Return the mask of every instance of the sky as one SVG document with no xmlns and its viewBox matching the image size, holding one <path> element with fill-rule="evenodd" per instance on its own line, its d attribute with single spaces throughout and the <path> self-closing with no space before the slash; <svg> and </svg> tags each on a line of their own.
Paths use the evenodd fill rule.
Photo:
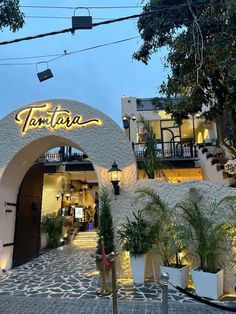
<svg viewBox="0 0 236 314">
<path fill-rule="evenodd" d="M 75 35 L 68 33 L 23 42 L 0 46 L 0 73 L 1 78 L 0 91 L 0 119 L 17 108 L 39 101 L 56 98 L 71 99 L 85 103 L 102 111 L 121 125 L 121 96 L 134 96 L 140 98 L 154 97 L 158 95 L 158 87 L 167 76 L 168 71 L 164 69 L 163 59 L 167 51 L 163 50 L 155 54 L 147 66 L 140 62 L 133 60 L 132 55 L 140 46 L 142 42 L 140 38 L 122 43 L 67 56 L 48 63 L 48 67 L 52 70 L 54 77 L 43 82 L 38 82 L 36 64 L 42 61 L 49 61 L 51 57 L 20 60 L 1 60 L 8 58 L 48 55 L 53 54 L 63 54 L 65 50 L 70 52 L 132 37 L 139 36 L 137 28 L 137 20 L 130 20 L 109 25 L 99 26 L 90 30 L 78 30 Z M 74 14 L 74 9 L 61 9 L 21 8 L 26 15 L 24 28 L 13 34 L 7 29 L 2 29 L 0 41 L 9 40 L 63 29 L 71 27 L 71 18 Z M 115 6 L 140 5 L 140 0 L 130 0 L 127 4 L 127 0 L 56 0 L 52 1 L 46 0 L 20 0 L 21 6 L 32 6 L 36 5 L 77 7 L 78 6 Z M 141 13 L 141 8 L 133 9 L 90 9 L 90 14 L 94 18 L 93 22 L 99 22 L 98 18 L 114 18 Z M 77 9 L 75 15 L 88 15 L 87 10 Z M 47 67 L 47 63 L 37 65 L 38 71 L 44 71 Z M 8 65 L 11 63 L 34 63 L 29 65 Z M 30 16 L 46 16 L 51 18 L 30 18 Z M 68 17 L 66 18 L 52 18 L 50 17 Z"/>
</svg>

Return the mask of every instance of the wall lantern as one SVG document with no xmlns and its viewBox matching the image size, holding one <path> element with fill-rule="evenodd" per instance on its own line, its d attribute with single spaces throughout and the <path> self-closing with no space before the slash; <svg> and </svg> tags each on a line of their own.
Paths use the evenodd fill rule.
<svg viewBox="0 0 236 314">
<path fill-rule="evenodd" d="M 111 169 L 108 171 L 109 175 L 110 181 L 112 184 L 114 188 L 114 193 L 115 195 L 119 195 L 120 194 L 119 189 L 119 184 L 121 176 L 121 172 L 122 172 L 118 167 L 118 166 L 114 160 L 114 164 L 113 162 Z"/>
<path fill-rule="evenodd" d="M 67 192 L 65 195 L 65 196 L 67 200 L 71 197 L 71 193 Z"/>
<path fill-rule="evenodd" d="M 61 196 L 61 193 L 59 191 L 56 195 L 56 196 L 57 202 Z"/>
</svg>

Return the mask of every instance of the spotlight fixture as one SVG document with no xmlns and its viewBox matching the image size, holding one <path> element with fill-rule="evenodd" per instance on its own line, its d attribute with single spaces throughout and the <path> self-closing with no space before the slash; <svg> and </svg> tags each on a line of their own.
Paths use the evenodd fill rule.
<svg viewBox="0 0 236 314">
<path fill-rule="evenodd" d="M 53 73 L 52 73 L 51 69 L 48 68 L 48 63 L 46 62 L 38 62 L 36 65 L 36 69 L 38 73 L 37 74 L 38 78 L 40 82 L 44 81 L 53 77 Z M 43 71 L 39 72 L 38 69 L 38 65 L 42 63 L 45 63 L 47 65 L 47 69 Z"/>
</svg>

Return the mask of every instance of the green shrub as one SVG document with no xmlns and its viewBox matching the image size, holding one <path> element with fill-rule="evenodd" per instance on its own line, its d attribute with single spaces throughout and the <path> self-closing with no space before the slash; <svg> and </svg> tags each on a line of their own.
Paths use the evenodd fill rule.
<svg viewBox="0 0 236 314">
<path fill-rule="evenodd" d="M 49 237 L 49 241 L 48 246 L 50 248 L 55 248 L 59 246 L 61 237 L 63 222 L 63 218 L 55 213 L 51 213 L 43 216 L 42 215 L 41 228 L 42 231 L 47 233 Z"/>
<path fill-rule="evenodd" d="M 118 232 L 122 246 L 124 250 L 130 252 L 130 254 L 136 257 L 138 255 L 146 254 L 148 252 L 152 245 L 150 239 L 151 241 L 150 233 L 149 222 L 143 218 L 142 214 L 139 210 L 137 214 L 133 213 L 134 219 L 135 220 L 130 220 L 127 216 L 127 222 L 121 225 L 121 229 Z"/>
<path fill-rule="evenodd" d="M 99 209 L 100 213 L 99 219 L 100 223 L 99 228 L 99 236 L 97 250 L 97 254 L 102 254 L 101 248 L 102 240 L 102 236 L 104 241 L 105 253 L 109 254 L 114 251 L 114 234 L 112 218 L 111 211 L 111 201 L 109 195 L 109 193 L 107 189 L 103 187 L 100 196 L 100 205 Z"/>
</svg>

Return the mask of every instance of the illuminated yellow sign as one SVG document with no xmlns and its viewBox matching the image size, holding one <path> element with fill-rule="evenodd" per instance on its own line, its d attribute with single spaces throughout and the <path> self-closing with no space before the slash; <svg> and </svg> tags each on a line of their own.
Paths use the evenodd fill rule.
<svg viewBox="0 0 236 314">
<path fill-rule="evenodd" d="M 35 129 L 46 128 L 50 130 L 50 131 L 54 131 L 58 129 L 62 129 L 71 130 L 75 128 L 78 128 L 93 125 L 98 125 L 98 126 L 102 125 L 102 120 L 95 118 L 87 120 L 83 120 L 83 117 L 80 115 L 73 115 L 70 110 L 62 109 L 60 105 L 58 105 L 53 108 L 50 103 L 45 103 L 47 104 L 37 105 L 26 107 L 20 111 L 15 115 L 15 119 L 16 123 L 22 126 L 21 132 L 24 136 L 29 130 Z"/>
</svg>

